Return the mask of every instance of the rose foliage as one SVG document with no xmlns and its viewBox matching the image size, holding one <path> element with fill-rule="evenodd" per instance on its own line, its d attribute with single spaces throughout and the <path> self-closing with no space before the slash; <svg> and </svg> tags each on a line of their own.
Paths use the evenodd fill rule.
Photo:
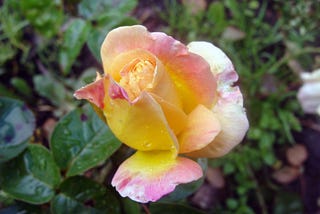
<svg viewBox="0 0 320 214">
<path fill-rule="evenodd" d="M 243 97 L 238 87 L 232 84 L 238 80 L 238 76 L 229 58 L 218 48 L 207 42 L 192 42 L 187 46 L 167 35 L 159 32 L 148 32 L 144 26 L 128 26 L 115 29 L 108 33 L 101 47 L 101 54 L 103 65 L 104 75 L 97 75 L 96 81 L 76 91 L 74 96 L 79 99 L 86 99 L 94 105 L 97 113 L 101 115 L 117 138 L 122 142 L 137 151 L 121 164 L 113 177 L 112 184 L 123 197 L 127 196 L 136 201 L 144 203 L 157 200 L 163 196 L 173 191 L 178 184 L 191 182 L 200 178 L 203 173 L 201 167 L 192 158 L 203 157 L 216 158 L 226 154 L 242 140 L 248 128 L 248 122 L 243 105 Z"/>
</svg>

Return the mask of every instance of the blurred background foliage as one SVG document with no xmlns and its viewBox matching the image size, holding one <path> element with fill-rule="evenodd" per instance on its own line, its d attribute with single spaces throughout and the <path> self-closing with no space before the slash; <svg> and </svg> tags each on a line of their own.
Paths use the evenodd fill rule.
<svg viewBox="0 0 320 214">
<path fill-rule="evenodd" d="M 227 213 L 313 213 L 320 209 L 316 202 L 320 197 L 319 182 L 312 183 L 314 178 L 320 180 L 319 167 L 315 168 L 310 152 L 314 147 L 306 146 L 305 138 L 311 134 L 313 141 L 319 141 L 319 118 L 303 114 L 295 96 L 301 84 L 299 74 L 303 71 L 311 71 L 320 67 L 319 46 L 320 1 L 316 0 L 283 1 L 279 0 L 232 0 L 214 1 L 166 0 L 162 1 L 110 0 L 3 0 L 0 9 L 0 120 L 0 213 L 61 213 Z M 205 178 L 191 184 L 179 186 L 173 193 L 156 203 L 142 205 L 120 197 L 110 186 L 110 180 L 115 169 L 131 152 L 117 141 L 110 131 L 89 107 L 73 98 L 73 91 L 94 80 L 96 70 L 101 72 L 100 46 L 108 31 L 121 25 L 144 24 L 152 31 L 163 31 L 185 43 L 196 40 L 205 40 L 213 43 L 226 52 L 233 62 L 240 77 L 239 84 L 244 95 L 245 105 L 250 122 L 250 127 L 245 141 L 224 158 L 211 160 L 198 159 L 206 174 Z M 319 190 L 309 193 L 314 184 Z"/>
</svg>

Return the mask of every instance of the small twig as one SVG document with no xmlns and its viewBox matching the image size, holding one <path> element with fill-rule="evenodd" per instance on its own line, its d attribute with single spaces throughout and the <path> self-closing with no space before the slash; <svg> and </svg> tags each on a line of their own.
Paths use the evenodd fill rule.
<svg viewBox="0 0 320 214">
<path fill-rule="evenodd" d="M 150 210 L 149 209 L 145 204 L 141 204 L 141 205 L 143 208 L 146 214 L 151 214 Z"/>
<path fill-rule="evenodd" d="M 261 212 L 262 214 L 266 214 L 268 213 L 267 208 L 265 201 L 263 197 L 263 194 L 260 188 L 257 180 L 251 168 L 251 167 L 248 166 L 247 168 L 249 173 L 251 177 L 255 183 L 256 189 L 256 193 L 259 204 L 261 208 Z"/>
</svg>

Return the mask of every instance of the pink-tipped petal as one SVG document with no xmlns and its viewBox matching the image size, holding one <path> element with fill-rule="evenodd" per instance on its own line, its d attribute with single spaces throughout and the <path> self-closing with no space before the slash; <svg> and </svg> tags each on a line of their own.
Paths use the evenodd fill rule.
<svg viewBox="0 0 320 214">
<path fill-rule="evenodd" d="M 178 137 L 180 148 L 179 153 L 188 153 L 193 151 L 202 149 L 203 148 L 213 141 L 213 140 L 221 130 L 219 121 L 214 113 L 203 105 L 199 105 L 189 114 L 186 125 L 182 132 Z"/>
<path fill-rule="evenodd" d="M 138 151 L 124 162 L 120 166 L 114 176 L 111 184 L 115 187 L 122 197 L 128 197 L 135 201 L 143 203 L 152 202 L 156 201 L 165 195 L 173 191 L 178 184 L 187 183 L 197 180 L 202 176 L 202 169 L 197 163 L 189 159 L 181 157 L 176 157 L 169 151 L 162 151 L 142 152 Z"/>
<path fill-rule="evenodd" d="M 154 39 L 154 45 L 150 46 L 151 50 L 163 63 L 175 83 L 176 86 L 184 106 L 185 111 L 190 113 L 199 103 L 211 108 L 215 95 L 216 87 L 216 81 L 210 70 L 209 64 L 201 57 L 188 51 L 187 47 L 178 41 L 163 33 L 155 32 L 151 34 Z"/>
<path fill-rule="evenodd" d="M 221 131 L 213 141 L 209 145 L 198 151 L 193 152 L 189 154 L 190 156 L 211 157 L 213 158 L 222 156 L 229 152 L 233 148 L 242 141 L 248 129 L 249 125 L 245 110 L 243 107 L 243 98 L 238 86 L 233 87 L 233 83 L 238 80 L 238 76 L 229 58 L 225 54 L 224 52 L 210 43 L 206 42 L 193 42 L 188 45 L 189 51 L 197 54 L 203 57 L 210 65 L 212 73 L 215 75 L 218 85 L 217 89 L 218 93 L 216 104 L 213 109 L 213 112 L 219 120 L 221 125 Z"/>
<path fill-rule="evenodd" d="M 104 106 L 104 102 L 103 102 L 105 94 L 104 87 L 103 79 L 98 75 L 96 81 L 83 87 L 79 89 L 74 93 L 74 97 L 75 97 L 78 99 L 85 99 L 97 106 L 99 108 L 103 108 Z"/>
</svg>

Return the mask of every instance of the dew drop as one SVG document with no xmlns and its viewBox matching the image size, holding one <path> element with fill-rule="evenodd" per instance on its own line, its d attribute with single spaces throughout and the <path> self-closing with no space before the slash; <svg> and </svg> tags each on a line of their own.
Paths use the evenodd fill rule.
<svg viewBox="0 0 320 214">
<path fill-rule="evenodd" d="M 147 141 L 143 143 L 143 147 L 148 148 L 150 148 L 152 144 L 153 143 L 151 143 L 148 141 Z"/>
<path fill-rule="evenodd" d="M 35 190 L 36 194 L 42 194 L 44 190 L 44 187 L 40 186 L 37 186 Z"/>
<path fill-rule="evenodd" d="M 66 118 L 64 119 L 60 122 L 62 125 L 68 125 L 70 123 L 70 119 L 68 118 Z"/>
<path fill-rule="evenodd" d="M 66 135 L 71 135 L 71 134 L 70 130 L 66 128 L 67 129 L 64 129 L 63 133 Z"/>
<path fill-rule="evenodd" d="M 44 169 L 45 169 L 47 164 L 45 160 L 40 160 L 39 163 L 39 168 L 43 170 Z"/>
</svg>

